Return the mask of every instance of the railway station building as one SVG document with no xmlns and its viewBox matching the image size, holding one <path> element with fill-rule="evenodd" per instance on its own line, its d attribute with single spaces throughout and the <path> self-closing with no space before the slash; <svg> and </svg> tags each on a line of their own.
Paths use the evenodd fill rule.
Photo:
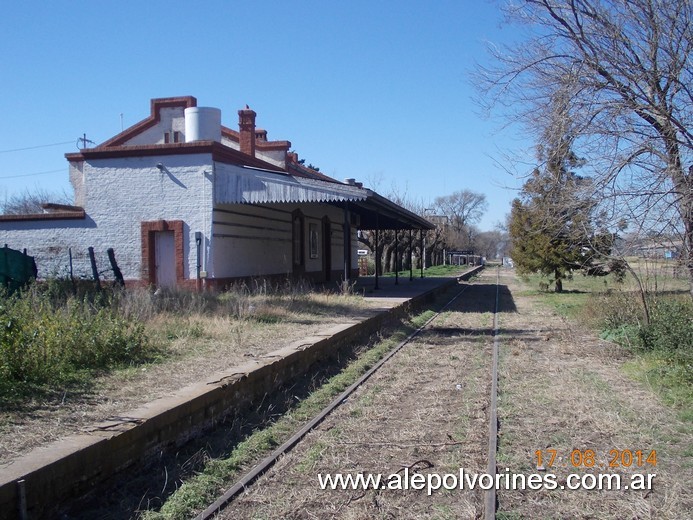
<svg viewBox="0 0 693 520">
<path fill-rule="evenodd" d="M 152 99 L 150 116 L 97 146 L 66 154 L 75 199 L 73 205 L 46 204 L 41 214 L 0 216 L 0 241 L 17 250 L 25 250 L 36 259 L 39 278 L 61 276 L 90 277 L 91 269 L 88 248 L 94 248 L 99 269 L 108 279 L 109 273 L 106 251 L 112 247 L 119 268 L 127 284 L 168 287 L 219 288 L 239 279 L 283 277 L 304 278 L 318 282 L 343 282 L 357 276 L 358 229 L 433 229 L 431 223 L 351 179 L 341 182 L 303 165 L 287 141 L 269 141 L 265 130 L 256 127 L 256 113 L 247 106 L 238 111 L 238 131 L 222 125 L 220 109 L 198 106 L 194 96 Z"/>
</svg>

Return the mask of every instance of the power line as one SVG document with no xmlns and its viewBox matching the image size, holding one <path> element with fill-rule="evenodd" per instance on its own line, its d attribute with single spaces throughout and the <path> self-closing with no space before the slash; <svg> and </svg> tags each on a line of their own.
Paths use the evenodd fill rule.
<svg viewBox="0 0 693 520">
<path fill-rule="evenodd" d="M 21 151 L 31 150 L 41 148 L 56 146 L 70 144 L 74 141 L 68 141 L 66 142 L 54 143 L 50 144 L 38 145 L 29 147 L 12 149 L 4 150 L 0 150 L 0 153 L 7 153 Z"/>
<path fill-rule="evenodd" d="M 61 169 L 39 172 L 29 174 L 25 174 L 6 176 L 0 176 L 0 180 L 4 179 L 8 179 L 24 177 L 43 175 L 53 173 L 66 171 L 64 170 L 66 169 L 62 168 Z"/>
</svg>

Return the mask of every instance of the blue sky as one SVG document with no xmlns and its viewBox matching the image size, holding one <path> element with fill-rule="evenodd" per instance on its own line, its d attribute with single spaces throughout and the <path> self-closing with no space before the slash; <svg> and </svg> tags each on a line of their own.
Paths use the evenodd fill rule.
<svg viewBox="0 0 693 520">
<path fill-rule="evenodd" d="M 223 124 L 237 130 L 237 110 L 247 104 L 257 112 L 257 125 L 266 129 L 270 140 L 289 140 L 298 155 L 340 181 L 351 176 L 385 195 L 395 191 L 428 206 L 435 197 L 466 188 L 486 194 L 490 207 L 479 227 L 490 230 L 505 217 L 520 180 L 507 173 L 503 150 L 532 146 L 516 136 L 517 129 L 500 130 L 500 122 L 484 120 L 471 98 L 476 94 L 469 77 L 475 63 L 488 60 L 485 44 L 511 41 L 513 33 L 502 25 L 498 5 L 480 0 L 436 1 L 213 1 L 185 2 L 164 1 L 72 2 L 13 2 L 4 7 L 1 22 L 2 115 L 0 119 L 0 200 L 27 189 L 70 190 L 64 153 L 76 151 L 77 138 L 83 135 L 99 144 L 129 126 L 148 116 L 150 98 L 194 95 L 199 105 L 221 108 Z M 16 151 L 56 143 L 66 144 Z"/>
</svg>

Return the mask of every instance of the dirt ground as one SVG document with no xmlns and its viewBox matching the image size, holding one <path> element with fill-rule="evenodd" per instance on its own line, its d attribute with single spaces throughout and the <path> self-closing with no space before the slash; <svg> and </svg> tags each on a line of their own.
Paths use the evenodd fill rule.
<svg viewBox="0 0 693 520">
<path fill-rule="evenodd" d="M 502 474 L 555 474 L 557 485 L 565 485 L 569 474 L 615 473 L 627 480 L 635 473 L 656 474 L 652 490 L 509 490 L 501 488 L 498 492 L 498 519 L 610 518 L 615 519 L 690 519 L 693 508 L 691 449 L 693 441 L 690 425 L 683 422 L 648 389 L 624 375 L 622 367 L 628 353 L 559 317 L 522 286 L 511 271 L 501 271 L 500 305 L 499 434 L 498 471 Z M 420 473 L 426 477 L 433 474 L 485 473 L 488 441 L 488 404 L 492 318 L 495 272 L 488 269 L 432 328 L 391 360 L 351 398 L 221 514 L 219 518 L 347 518 L 409 518 L 474 519 L 483 516 L 483 491 L 477 489 L 427 491 L 379 489 L 320 490 L 318 475 L 368 472 L 387 476 Z M 607 467 L 614 457 L 613 449 L 621 458 L 628 449 L 635 458 L 629 466 Z M 538 469 L 536 450 L 542 450 L 544 469 Z M 656 466 L 644 460 L 656 449 Z M 556 452 L 552 467 L 547 465 L 551 450 Z M 644 454 L 638 462 L 637 451 Z"/>
<path fill-rule="evenodd" d="M 358 321 L 369 304 L 362 299 L 336 296 L 322 297 L 310 303 L 310 308 L 288 311 L 284 309 L 267 309 L 268 316 L 274 318 L 265 322 L 254 320 L 232 320 L 222 316 L 185 316 L 152 325 L 170 336 L 167 361 L 122 370 L 96 378 L 92 387 L 86 391 L 77 389 L 60 392 L 49 398 L 30 401 L 13 410 L 0 410 L 0 469 L 33 449 L 86 429 L 94 424 L 127 411 L 199 381 L 217 372 L 242 363 L 253 357 L 259 357 L 336 324 Z"/>
</svg>

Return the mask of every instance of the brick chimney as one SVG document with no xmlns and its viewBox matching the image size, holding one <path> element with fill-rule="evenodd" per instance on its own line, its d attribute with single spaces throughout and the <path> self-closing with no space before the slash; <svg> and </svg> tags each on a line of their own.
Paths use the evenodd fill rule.
<svg viewBox="0 0 693 520">
<path fill-rule="evenodd" d="M 238 111 L 239 117 L 239 123 L 240 137 L 239 141 L 240 147 L 240 151 L 251 156 L 255 157 L 255 149 L 256 131 L 255 126 L 256 112 L 252 110 L 246 104 L 246 108 Z"/>
</svg>

